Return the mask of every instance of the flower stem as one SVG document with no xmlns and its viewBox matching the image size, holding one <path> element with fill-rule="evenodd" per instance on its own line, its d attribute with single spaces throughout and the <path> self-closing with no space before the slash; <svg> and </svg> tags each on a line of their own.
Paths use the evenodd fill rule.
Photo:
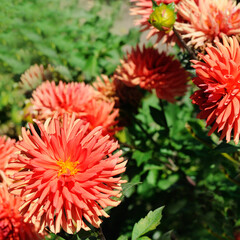
<svg viewBox="0 0 240 240">
<path fill-rule="evenodd" d="M 99 236 L 101 240 L 106 240 L 106 239 L 103 233 L 101 226 L 100 225 L 99 232 Z"/>
<path fill-rule="evenodd" d="M 192 58 L 196 60 L 197 60 L 197 58 L 194 52 L 186 43 L 179 32 L 178 32 L 174 26 L 173 27 L 173 31 L 176 36 L 181 43 L 188 52 L 191 57 Z"/>
</svg>

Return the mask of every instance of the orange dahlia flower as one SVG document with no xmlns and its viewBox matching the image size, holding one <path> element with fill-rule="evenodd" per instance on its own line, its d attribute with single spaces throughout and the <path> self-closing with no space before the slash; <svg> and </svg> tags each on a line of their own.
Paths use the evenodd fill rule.
<svg viewBox="0 0 240 240">
<path fill-rule="evenodd" d="M 32 135 L 24 127 L 22 130 L 23 139 L 15 146 L 22 151 L 16 161 L 11 163 L 11 168 L 22 169 L 19 173 L 14 174 L 15 183 L 10 186 L 10 191 L 14 194 L 22 196 L 24 201 L 20 209 L 25 221 L 34 223 L 41 233 L 46 225 L 54 233 L 59 233 L 61 226 L 67 234 L 77 232 L 82 228 L 85 230 L 90 230 L 85 221 L 98 228 L 102 221 L 99 217 L 103 216 L 108 217 L 108 215 L 103 209 L 109 206 L 117 206 L 120 202 L 111 198 L 121 196 L 121 183 L 125 182 L 118 176 L 125 171 L 126 162 L 121 155 L 122 151 L 114 152 L 118 148 L 118 143 L 113 140 L 109 141 L 109 136 L 102 137 L 102 131 L 100 126 L 88 133 L 88 124 L 72 116 L 70 119 L 65 114 L 62 120 L 54 118 L 48 125 L 37 122 L 41 137 L 37 133 L 32 124 L 30 124 L 30 128 Z"/>
<path fill-rule="evenodd" d="M 156 42 L 157 43 L 161 41 L 168 43 L 173 43 L 173 44 L 178 41 L 172 30 L 167 35 L 164 31 L 160 31 L 152 26 L 148 21 L 150 16 L 153 11 L 152 6 L 152 1 L 150 0 L 130 0 L 130 2 L 133 2 L 134 6 L 130 8 L 130 15 L 142 16 L 141 17 L 141 18 L 136 20 L 134 24 L 142 26 L 141 27 L 141 31 L 143 31 L 150 30 L 147 36 L 147 40 L 154 36 L 156 36 L 157 37 Z M 156 0 L 156 2 L 159 6 L 160 3 L 168 4 L 173 2 L 177 4 L 182 0 Z"/>
<path fill-rule="evenodd" d="M 60 80 L 59 85 L 56 86 L 55 82 L 46 81 L 39 86 L 33 93 L 32 97 L 33 97 L 31 101 L 33 105 L 33 109 L 37 111 L 38 113 L 36 117 L 37 119 L 44 120 L 49 117 L 53 117 L 57 111 L 61 116 L 65 113 L 71 113 L 69 114 L 75 113 L 81 115 L 85 108 L 87 103 L 96 95 L 95 91 L 90 85 L 86 85 L 83 83 L 78 83 L 74 82 L 66 84 L 61 81 Z"/>
<path fill-rule="evenodd" d="M 8 175 L 7 172 L 8 172 L 7 167 L 10 160 L 14 155 L 14 154 L 16 151 L 16 149 L 14 145 L 15 144 L 15 140 L 8 138 L 5 136 L 1 137 L 0 138 L 0 179 L 1 177 L 0 182 L 4 181 L 5 182 L 8 184 L 10 183 L 10 180 L 7 175 Z"/>
<path fill-rule="evenodd" d="M 132 49 L 132 52 L 127 54 L 126 59 L 121 60 L 121 64 L 116 70 L 114 77 L 116 79 L 124 82 L 127 86 L 131 87 L 139 85 L 140 87 L 149 91 L 155 89 L 157 94 L 158 98 L 166 100 L 170 102 L 175 102 L 175 97 L 184 95 L 187 89 L 187 82 L 189 77 L 189 73 L 183 68 L 178 60 L 174 60 L 172 56 L 168 56 L 163 52 L 159 53 L 157 49 L 152 48 L 146 48 L 144 45 L 142 51 L 138 45 L 136 49 Z"/>
<path fill-rule="evenodd" d="M 240 126 L 240 67 L 240 53 L 239 44 L 235 37 L 227 39 L 223 38 L 223 44 L 216 42 L 217 48 L 210 45 L 206 48 L 207 55 L 199 54 L 204 62 L 193 60 L 194 66 L 193 66 L 196 70 L 197 77 L 195 77 L 193 81 L 200 89 L 194 93 L 191 97 L 193 103 L 199 105 L 201 111 L 198 115 L 199 118 L 206 119 L 207 126 L 211 125 L 212 127 L 209 133 L 210 136 L 215 130 L 221 131 L 220 141 L 221 140 L 226 137 L 227 142 L 229 142 L 231 138 L 231 132 L 234 131 L 234 142 L 237 144 L 239 140 Z"/>
<path fill-rule="evenodd" d="M 188 42 L 189 45 L 192 45 L 196 48 L 203 46 L 208 42 L 221 39 L 222 35 L 230 36 L 240 34 L 240 4 L 236 5 L 236 1 L 228 0 L 199 0 L 197 4 L 194 0 L 182 0 L 177 7 L 179 15 L 183 18 L 184 22 L 176 22 L 175 27 L 182 35 Z"/>
<path fill-rule="evenodd" d="M 32 239 L 36 240 L 40 239 L 44 239 L 44 237 L 38 233 L 37 232 L 34 225 L 29 223 L 25 223 L 22 216 L 21 215 L 18 210 L 21 204 L 21 198 L 16 197 L 13 195 L 8 193 L 7 186 L 1 182 L 0 187 L 0 240 L 28 240 Z"/>
</svg>

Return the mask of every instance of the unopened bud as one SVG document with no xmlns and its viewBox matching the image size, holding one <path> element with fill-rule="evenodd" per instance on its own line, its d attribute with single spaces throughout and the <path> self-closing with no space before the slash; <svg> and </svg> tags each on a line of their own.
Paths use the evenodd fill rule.
<svg viewBox="0 0 240 240">
<path fill-rule="evenodd" d="M 153 12 L 150 16 L 149 19 L 149 23 L 159 30 L 161 31 L 165 31 L 167 33 L 172 30 L 174 24 L 176 20 L 176 16 L 175 7 L 174 3 L 168 4 L 168 5 L 161 3 L 159 6 L 155 7 Z"/>
</svg>

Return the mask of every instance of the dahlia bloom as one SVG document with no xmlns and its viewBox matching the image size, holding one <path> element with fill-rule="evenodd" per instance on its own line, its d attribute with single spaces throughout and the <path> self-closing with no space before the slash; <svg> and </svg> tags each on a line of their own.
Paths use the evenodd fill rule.
<svg viewBox="0 0 240 240">
<path fill-rule="evenodd" d="M 22 217 L 18 210 L 21 204 L 21 198 L 16 197 L 13 195 L 8 193 L 7 187 L 4 183 L 0 183 L 0 240 L 28 240 L 32 239 L 36 240 L 40 239 L 44 239 L 43 235 L 40 235 L 36 230 L 33 224 L 27 223 L 24 222 Z"/>
<path fill-rule="evenodd" d="M 95 83 L 94 81 L 93 86 L 99 93 L 99 99 L 101 99 L 108 102 L 118 102 L 119 99 L 118 98 L 116 95 L 116 87 L 111 79 L 106 75 L 101 75 L 101 79 L 100 77 L 97 77 Z"/>
<path fill-rule="evenodd" d="M 153 36 L 157 36 L 156 43 L 160 42 L 162 40 L 163 42 L 170 43 L 174 43 L 178 41 L 172 30 L 167 35 L 164 31 L 160 31 L 152 26 L 148 21 L 149 17 L 153 11 L 152 6 L 152 1 L 150 0 L 130 0 L 134 5 L 134 6 L 130 8 L 130 15 L 136 15 L 136 16 L 140 15 L 141 17 L 142 18 L 136 20 L 134 24 L 142 26 L 141 27 L 141 31 L 143 31 L 150 30 L 147 36 L 147 39 L 149 39 Z M 177 4 L 182 0 L 156 0 L 156 2 L 159 6 L 160 3 L 168 4 L 173 2 Z"/>
<path fill-rule="evenodd" d="M 84 221 L 86 221 L 98 228 L 102 221 L 101 216 L 108 217 L 108 215 L 103 209 L 109 206 L 117 206 L 120 202 L 111 198 L 121 196 L 121 183 L 125 182 L 118 175 L 124 172 L 126 163 L 121 155 L 122 151 L 114 152 L 118 148 L 118 143 L 113 140 L 109 141 L 109 136 L 102 137 L 102 131 L 100 126 L 88 133 L 88 124 L 79 119 L 75 120 L 75 115 L 70 118 L 64 115 L 63 119 L 53 118 L 50 122 L 46 121 L 45 125 L 39 122 L 37 124 L 40 131 L 40 137 L 31 123 L 30 128 L 32 134 L 24 128 L 22 130 L 22 139 L 16 146 L 21 152 L 16 161 L 10 163 L 12 168 L 21 169 L 21 171 L 13 175 L 16 182 L 10 186 L 11 193 L 22 196 L 24 201 L 19 210 L 24 217 L 24 221 L 31 222 L 42 232 L 46 225 L 52 232 L 58 233 L 62 227 L 66 233 L 71 233 L 78 232 L 81 228 L 85 230 L 90 230 Z"/>
<path fill-rule="evenodd" d="M 7 172 L 8 172 L 7 167 L 10 160 L 13 157 L 16 150 L 15 145 L 14 147 L 15 141 L 15 140 L 8 138 L 5 136 L 1 137 L 0 138 L 0 179 L 1 177 L 0 182 L 3 181 L 8 184 L 10 183 L 10 179 L 6 176 L 8 175 Z"/>
<path fill-rule="evenodd" d="M 191 97 L 193 103 L 199 105 L 201 111 L 198 115 L 198 118 L 202 119 L 206 119 L 207 126 L 211 125 L 212 127 L 208 134 L 211 135 L 216 130 L 221 133 L 220 140 L 226 137 L 227 142 L 230 142 L 232 130 L 234 133 L 234 141 L 236 145 L 239 141 L 240 125 L 240 116 L 239 112 L 240 108 L 240 82 L 239 78 L 240 74 L 239 68 L 240 62 L 240 53 L 239 44 L 235 37 L 231 38 L 223 38 L 223 44 L 216 42 L 217 48 L 210 45 L 205 49 L 208 55 L 198 54 L 205 61 L 203 62 L 192 60 L 197 76 L 192 81 L 201 89 L 194 93 Z"/>
<path fill-rule="evenodd" d="M 80 83 L 72 82 L 67 84 L 60 81 L 58 86 L 56 86 L 55 82 L 46 81 L 39 86 L 33 93 L 31 101 L 33 105 L 33 109 L 38 112 L 36 118 L 41 120 L 45 120 L 50 117 L 53 117 L 57 111 L 61 116 L 65 113 L 76 113 L 80 115 L 84 110 L 87 104 L 93 97 L 96 93 L 94 89 L 89 85 L 85 85 L 84 83 Z"/>
<path fill-rule="evenodd" d="M 78 117 L 91 123 L 89 126 L 90 130 L 97 126 L 103 126 L 103 134 L 107 134 L 112 135 L 116 132 L 118 128 L 116 127 L 117 121 L 114 119 L 118 117 L 119 110 L 114 108 L 114 103 L 108 102 L 101 100 L 101 93 L 94 90 L 92 86 L 74 82 L 66 84 L 60 81 L 58 86 L 55 85 L 55 82 L 51 82 L 47 81 L 37 88 L 33 93 L 33 100 L 32 98 L 33 109 L 39 113 L 34 116 L 40 120 L 45 120 L 49 117 L 53 117 L 56 113 L 60 116 L 62 116 L 66 113 L 70 114 L 74 114 Z"/>
<path fill-rule="evenodd" d="M 21 75 L 21 82 L 20 84 L 22 88 L 28 91 L 31 90 L 35 89 L 38 86 L 44 81 L 46 80 L 45 73 L 44 74 L 44 69 L 43 65 L 38 66 L 40 65 L 34 64 L 36 65 L 31 66 L 28 70 L 25 71 L 25 73 Z"/>
<path fill-rule="evenodd" d="M 183 68 L 178 60 L 174 60 L 172 56 L 168 56 L 164 53 L 159 53 L 157 49 L 152 48 L 146 48 L 144 45 L 142 51 L 138 45 L 136 49 L 132 49 L 132 52 L 127 54 L 126 58 L 121 61 L 121 65 L 117 68 L 115 73 L 114 78 L 123 82 L 128 86 L 131 87 L 139 85 L 140 87 L 149 91 L 155 89 L 157 94 L 158 98 L 166 100 L 170 102 L 174 102 L 176 96 L 183 96 L 187 89 L 187 82 L 189 77 L 189 73 Z"/>
<path fill-rule="evenodd" d="M 111 103 L 103 101 L 100 101 L 93 99 L 88 103 L 86 110 L 85 108 L 85 116 L 82 116 L 81 119 L 85 120 L 89 123 L 89 129 L 91 130 L 96 127 L 100 125 L 103 129 L 102 130 L 102 134 L 105 135 L 109 134 L 107 135 L 113 136 L 116 132 L 120 130 L 120 128 L 116 126 L 118 122 L 116 119 L 118 118 L 119 114 L 119 109 L 114 108 L 115 103 L 113 102 Z"/>
<path fill-rule="evenodd" d="M 175 22 L 175 28 L 183 35 L 181 36 L 188 41 L 188 45 L 193 45 L 195 48 L 204 47 L 207 42 L 211 43 L 215 40 L 221 39 L 222 35 L 232 36 L 233 35 L 238 35 L 240 32 L 240 4 L 236 5 L 236 1 L 228 0 L 199 0 L 197 4 L 194 0 L 182 0 L 177 6 L 178 14 L 183 18 L 183 22 Z"/>
</svg>

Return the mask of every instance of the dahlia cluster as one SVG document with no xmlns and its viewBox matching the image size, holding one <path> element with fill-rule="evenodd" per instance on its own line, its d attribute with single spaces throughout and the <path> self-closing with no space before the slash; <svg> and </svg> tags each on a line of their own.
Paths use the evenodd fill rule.
<svg viewBox="0 0 240 240">
<path fill-rule="evenodd" d="M 235 3 L 237 1 L 229 0 L 187 0 L 171 1 L 157 0 L 157 4 L 163 3 L 168 4 L 172 2 L 176 4 L 177 15 L 178 17 L 174 27 L 181 35 L 185 40 L 189 46 L 193 46 L 196 50 L 206 46 L 206 43 L 213 43 L 214 39 L 220 41 L 223 35 L 232 36 L 240 34 L 240 5 Z M 179 43 L 173 31 L 171 31 L 167 34 L 154 28 L 148 21 L 150 14 L 153 12 L 151 0 L 130 0 L 134 3 L 130 10 L 130 14 L 140 16 L 140 19 L 136 20 L 136 25 L 140 25 L 142 27 L 142 31 L 150 30 L 147 37 L 157 36 L 157 43 L 162 40 L 164 42 L 174 44 Z"/>
</svg>

